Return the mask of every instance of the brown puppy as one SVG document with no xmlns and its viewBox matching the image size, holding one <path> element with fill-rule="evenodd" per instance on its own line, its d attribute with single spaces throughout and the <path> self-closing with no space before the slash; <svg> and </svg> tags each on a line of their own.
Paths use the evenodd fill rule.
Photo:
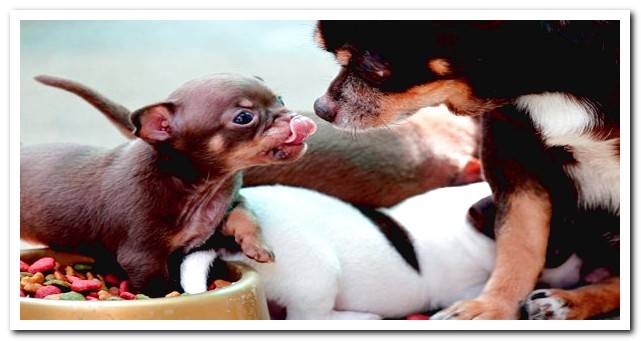
<svg viewBox="0 0 641 341">
<path fill-rule="evenodd" d="M 444 108 L 431 108 L 419 111 L 406 121 L 375 132 L 356 135 L 334 129 L 330 124 L 312 115 L 318 126 L 318 131 L 307 141 L 308 151 L 297 162 L 276 164 L 263 167 L 254 167 L 244 171 L 243 186 L 251 186 L 276 183 L 314 189 L 352 203 L 377 207 L 394 205 L 411 196 L 439 187 L 477 182 L 482 178 L 478 158 L 479 126 L 475 119 L 450 115 Z M 128 138 L 132 138 L 132 126 L 128 118 L 129 110 L 79 82 L 48 76 L 40 76 L 36 79 L 45 84 L 66 90 L 83 98 L 99 110 Z"/>
<path fill-rule="evenodd" d="M 263 244 L 257 227 L 242 209 L 242 200 L 236 196 L 241 183 L 240 170 L 251 166 L 294 161 L 302 156 L 306 147 L 303 140 L 316 129 L 313 121 L 290 112 L 275 94 L 258 79 L 226 74 L 217 74 L 188 82 L 172 93 L 167 100 L 146 106 L 134 112 L 131 117 L 137 139 L 111 150 L 73 144 L 56 144 L 29 146 L 21 149 L 21 238 L 57 247 L 96 246 L 114 254 L 118 262 L 128 275 L 134 290 L 139 290 L 158 279 L 167 280 L 167 256 L 174 251 L 186 251 L 201 244 L 211 236 L 230 210 L 239 205 L 230 215 L 228 224 L 221 228 L 224 233 L 235 236 L 240 245 L 249 256 L 261 261 L 272 260 L 271 250 Z M 151 285 L 148 289 L 157 294 L 164 286 Z M 249 223 L 239 227 L 231 223 L 238 221 Z"/>
<path fill-rule="evenodd" d="M 519 305 L 532 290 L 544 264 L 557 262 L 575 254 L 608 267 L 614 276 L 618 275 L 619 185 L 619 22 L 565 21 L 320 21 L 315 36 L 321 47 L 334 54 L 342 69 L 323 96 L 314 103 L 317 115 L 341 128 L 358 129 L 380 126 L 412 114 L 416 109 L 428 105 L 445 104 L 455 113 L 463 115 L 483 115 L 482 157 L 485 176 L 492 187 L 497 208 L 495 225 L 497 244 L 496 268 L 479 298 L 457 304 L 434 317 L 464 319 L 512 319 L 518 317 Z M 618 278 L 569 293 L 562 291 L 537 292 L 526 301 L 531 318 L 582 318 L 595 315 L 618 306 Z M 420 40 L 399 39 L 409 34 L 420 36 Z M 601 305 L 588 302 L 596 297 L 602 300 Z M 600 224 L 588 223 L 597 217 Z"/>
</svg>

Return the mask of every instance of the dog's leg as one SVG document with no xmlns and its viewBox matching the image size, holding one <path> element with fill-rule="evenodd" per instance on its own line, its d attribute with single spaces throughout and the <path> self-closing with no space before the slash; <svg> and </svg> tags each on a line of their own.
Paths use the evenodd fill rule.
<svg viewBox="0 0 641 341">
<path fill-rule="evenodd" d="M 505 199 L 506 205 L 499 205 L 497 216 L 496 241 L 497 245 L 496 266 L 482 294 L 474 300 L 459 302 L 433 316 L 433 319 L 518 319 L 520 301 L 526 297 L 533 289 L 537 279 L 544 265 L 549 229 L 551 206 L 548 196 L 541 190 L 523 190 L 511 194 Z"/>
<path fill-rule="evenodd" d="M 620 282 L 619 277 L 613 277 L 605 280 L 599 283 L 585 286 L 573 290 L 551 289 L 543 289 L 532 292 L 525 302 L 524 307 L 529 319 L 554 319 L 558 320 L 581 319 L 585 319 L 610 312 L 616 309 L 620 306 Z"/>
<path fill-rule="evenodd" d="M 135 248 L 138 245 L 129 245 L 118 250 L 117 261 L 128 275 L 130 285 L 132 292 L 138 292 L 142 291 L 154 297 L 163 295 L 168 287 L 166 280 L 168 277 L 167 260 L 166 253 L 161 252 L 157 249 L 151 249 L 147 250 Z"/>
<path fill-rule="evenodd" d="M 248 257 L 258 262 L 264 263 L 269 262 L 273 262 L 275 258 L 274 254 L 270 247 L 264 242 L 260 229 L 260 227 L 253 214 L 249 209 L 245 207 L 244 202 L 241 197 L 239 204 L 228 214 L 222 230 L 223 234 L 234 237 L 244 254 Z"/>
</svg>

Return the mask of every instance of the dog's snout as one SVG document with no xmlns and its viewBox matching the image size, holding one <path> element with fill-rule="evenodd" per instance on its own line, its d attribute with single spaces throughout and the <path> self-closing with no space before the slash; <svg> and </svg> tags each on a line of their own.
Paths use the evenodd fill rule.
<svg viewBox="0 0 641 341">
<path fill-rule="evenodd" d="M 331 106 L 325 98 L 324 96 L 317 99 L 314 103 L 314 110 L 316 115 L 329 122 L 333 122 L 335 118 L 337 113 L 334 107 Z"/>
</svg>

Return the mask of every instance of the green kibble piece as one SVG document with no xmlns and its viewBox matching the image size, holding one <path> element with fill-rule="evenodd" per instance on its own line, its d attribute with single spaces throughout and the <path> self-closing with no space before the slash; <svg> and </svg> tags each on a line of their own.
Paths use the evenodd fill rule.
<svg viewBox="0 0 641 341">
<path fill-rule="evenodd" d="M 94 268 L 91 265 L 87 264 L 78 263 L 73 265 L 74 270 L 79 271 L 90 271 Z"/>
<path fill-rule="evenodd" d="M 120 301 L 124 299 L 121 298 L 116 296 L 112 296 L 106 299 L 108 301 Z"/>
<path fill-rule="evenodd" d="M 141 294 L 137 294 L 136 296 L 135 294 L 135 299 L 138 300 L 145 300 L 150 299 L 147 295 Z"/>
<path fill-rule="evenodd" d="M 30 276 L 34 275 L 29 272 L 20 272 L 20 278 L 27 277 L 32 277 Z"/>
<path fill-rule="evenodd" d="M 54 285 L 61 288 L 65 289 L 69 289 L 70 287 L 71 286 L 67 283 L 61 280 L 55 279 L 51 279 L 53 280 L 49 280 L 44 283 L 45 286 L 50 285 Z"/>
<path fill-rule="evenodd" d="M 80 301 L 84 301 L 85 299 L 85 297 L 81 294 L 77 292 L 71 291 L 69 292 L 67 292 L 60 295 L 60 300 Z"/>
</svg>

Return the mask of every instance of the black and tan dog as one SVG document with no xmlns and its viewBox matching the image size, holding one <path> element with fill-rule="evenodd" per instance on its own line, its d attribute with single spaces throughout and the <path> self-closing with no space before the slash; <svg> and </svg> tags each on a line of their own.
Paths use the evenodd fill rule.
<svg viewBox="0 0 641 341">
<path fill-rule="evenodd" d="M 619 22 L 568 21 L 320 21 L 317 26 L 316 40 L 321 47 L 334 54 L 341 70 L 324 95 L 315 102 L 316 114 L 340 128 L 359 129 L 381 126 L 409 115 L 424 106 L 444 104 L 459 115 L 483 115 L 482 161 L 485 175 L 492 187 L 497 210 L 495 227 L 497 244 L 496 268 L 481 295 L 475 299 L 458 303 L 436 315 L 436 319 L 516 319 L 522 302 L 530 318 L 583 319 L 616 309 L 619 305 L 619 91 Z M 531 293 L 544 265 L 560 264 L 573 254 L 581 259 L 585 286 L 572 290 L 544 290 Z"/>
</svg>

